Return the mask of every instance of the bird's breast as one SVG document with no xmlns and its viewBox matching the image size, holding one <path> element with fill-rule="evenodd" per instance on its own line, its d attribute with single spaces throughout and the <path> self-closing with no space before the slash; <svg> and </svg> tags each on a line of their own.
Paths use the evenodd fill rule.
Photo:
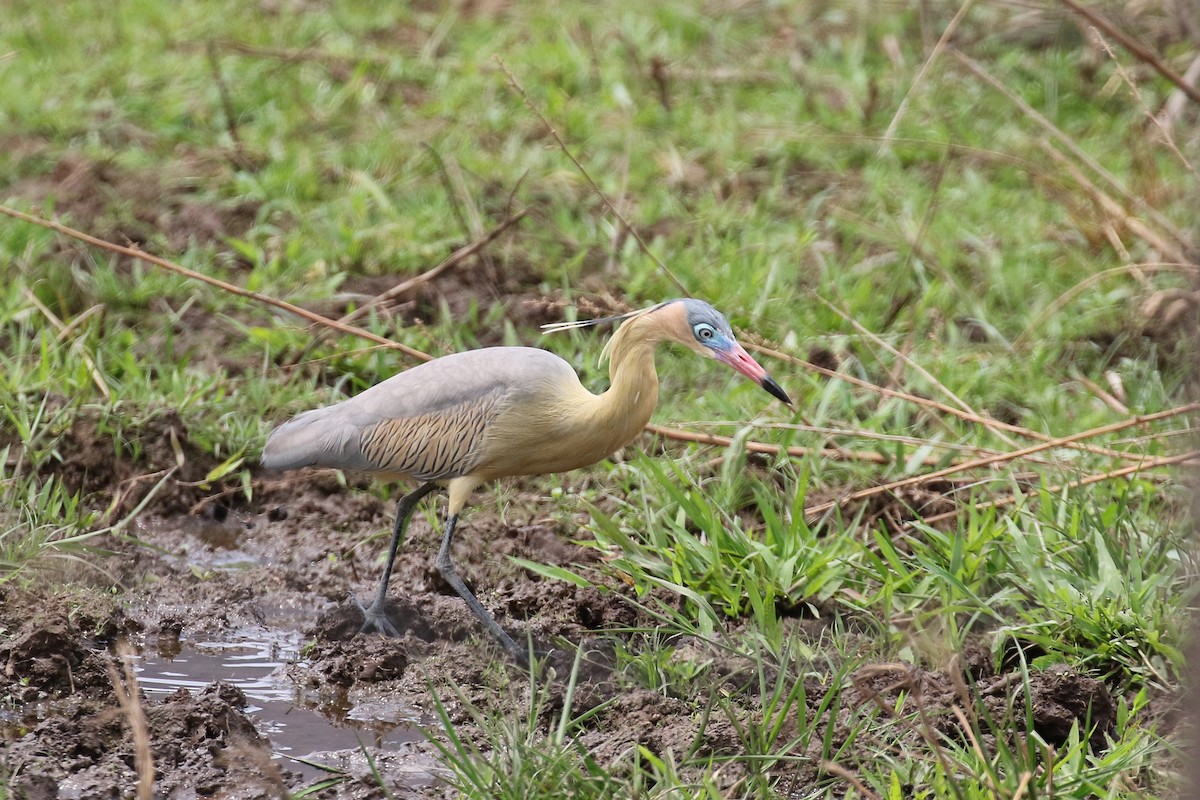
<svg viewBox="0 0 1200 800">
<path fill-rule="evenodd" d="M 653 404 L 629 408 L 619 414 L 605 413 L 604 397 L 591 394 L 571 375 L 571 380 L 527 393 L 498 416 L 485 435 L 478 464 L 472 473 L 487 479 L 512 475 L 531 475 L 563 472 L 592 465 L 630 443 L 640 433 L 653 411 Z"/>
</svg>

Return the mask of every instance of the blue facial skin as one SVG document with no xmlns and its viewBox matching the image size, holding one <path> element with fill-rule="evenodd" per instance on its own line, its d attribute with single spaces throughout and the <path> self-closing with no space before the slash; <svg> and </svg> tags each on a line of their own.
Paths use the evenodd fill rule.
<svg viewBox="0 0 1200 800">
<path fill-rule="evenodd" d="M 704 301 L 687 298 L 677 301 L 684 304 L 689 325 L 699 343 L 716 351 L 726 363 L 749 375 L 741 365 L 746 364 L 751 365 L 761 372 L 761 377 L 753 377 L 763 389 L 790 407 L 792 404 L 789 397 L 779 384 L 761 369 L 736 341 L 729 323 L 721 313 Z"/>
<path fill-rule="evenodd" d="M 724 350 L 731 348 L 735 340 L 732 330 L 727 320 L 720 312 L 704 301 L 689 298 L 678 301 L 684 304 L 687 315 L 688 323 L 700 344 Z"/>
</svg>

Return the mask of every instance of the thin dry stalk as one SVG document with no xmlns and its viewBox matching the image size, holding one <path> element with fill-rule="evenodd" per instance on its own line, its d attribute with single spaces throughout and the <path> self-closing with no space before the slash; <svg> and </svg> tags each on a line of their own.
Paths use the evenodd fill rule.
<svg viewBox="0 0 1200 800">
<path fill-rule="evenodd" d="M 115 666 L 111 662 L 107 665 L 109 677 L 114 689 L 120 707 L 128 723 L 134 742 L 134 759 L 135 769 L 138 775 L 137 794 L 138 800 L 152 800 L 153 794 L 154 769 L 150 738 L 148 727 L 140 700 L 137 680 L 132 665 L 133 651 L 126 646 L 118 648 L 117 656 L 121 659 L 124 675 L 119 674 Z"/>
<path fill-rule="evenodd" d="M 179 265 L 136 248 L 119 245 L 98 238 L 69 227 L 58 222 L 34 216 L 0 204 L 0 214 L 48 229 L 107 251 L 146 262 L 191 279 L 205 283 L 232 294 L 285 311 L 311 322 L 397 350 L 413 358 L 423 361 L 431 360 L 432 356 L 410 347 L 362 329 L 330 319 L 290 303 L 253 291 L 248 290 Z"/>
<path fill-rule="evenodd" d="M 211 75 L 217 88 L 225 118 L 226 128 L 236 151 L 240 153 L 244 147 L 238 128 L 236 115 L 234 111 L 231 94 L 220 68 L 216 45 L 210 41 L 206 48 L 206 53 Z"/>
<path fill-rule="evenodd" d="M 861 334 L 877 346 L 885 350 L 917 372 L 957 405 L 965 412 L 973 415 L 981 419 L 989 419 L 977 412 L 923 367 L 908 356 L 895 348 L 860 323 L 850 315 L 829 301 L 817 296 L 819 300 L 851 325 Z M 994 432 L 1009 444 L 1014 444 L 1003 432 L 993 428 Z"/>
<path fill-rule="evenodd" d="M 985 754 L 975 734 L 974 728 L 966 717 L 962 709 L 956 705 L 951 708 L 960 725 L 962 730 L 967 737 L 980 762 L 986 764 L 990 761 Z M 985 772 L 984 776 L 994 796 L 999 797 L 1000 795 L 993 776 L 990 772 Z"/>
<path fill-rule="evenodd" d="M 747 452 L 769 455 L 778 455 L 782 452 L 791 457 L 800 458 L 815 454 L 828 461 L 854 461 L 878 464 L 889 464 L 892 460 L 881 454 L 872 452 L 858 452 L 829 448 L 816 449 L 799 446 L 790 446 L 786 448 L 776 445 L 754 441 L 747 441 L 742 444 Z M 734 438 L 712 434 L 686 431 L 652 424 L 646 424 L 644 431 L 673 440 L 724 447 L 728 447 L 735 442 Z M 928 464 L 938 464 L 938 459 L 928 458 L 923 461 Z"/>
<path fill-rule="evenodd" d="M 1132 207 L 1138 208 L 1185 248 L 1189 241 L 1169 220 L 1140 197 L 1128 190 L 1116 177 L 1085 151 L 1069 136 L 997 78 L 993 76 L 980 64 L 962 52 L 952 48 L 951 52 L 960 63 L 1011 102 L 1026 116 L 1046 131 L 1051 137 L 1100 178 Z M 1187 260 L 1180 257 L 1179 261 Z"/>
<path fill-rule="evenodd" d="M 1091 392 L 1115 412 L 1122 415 L 1129 415 L 1129 408 L 1112 394 L 1077 370 L 1073 370 L 1073 379 L 1077 381 Z"/>
<path fill-rule="evenodd" d="M 127 498 L 143 483 L 152 480 L 156 481 L 156 485 L 151 490 L 151 494 L 156 493 L 158 488 L 162 486 L 179 468 L 178 466 L 132 477 L 119 483 L 108 507 L 101 517 L 101 521 L 105 522 L 112 519 L 117 511 L 121 509 Z"/>
<path fill-rule="evenodd" d="M 678 78 L 684 80 L 702 81 L 705 85 L 736 83 L 765 84 L 782 84 L 788 79 L 779 74 L 763 70 L 750 70 L 722 67 L 702 69 L 669 64 L 657 59 L 652 66 L 666 78 Z"/>
<path fill-rule="evenodd" d="M 569 148 L 558 132 L 543 113 L 533 102 L 506 64 L 498 57 L 493 57 L 506 77 L 510 85 L 530 110 L 542 123 L 564 154 L 579 172 L 605 206 L 637 242 L 640 248 L 684 295 L 690 297 L 690 293 L 682 282 L 649 248 L 638 232 L 628 221 L 597 184 Z"/>
<path fill-rule="evenodd" d="M 1200 90 L 1188 82 L 1148 47 L 1118 28 L 1095 9 L 1089 8 L 1074 0 L 1061 0 L 1062 3 L 1108 35 L 1115 39 L 1137 59 L 1149 65 L 1181 91 L 1194 102 L 1200 103 Z"/>
<path fill-rule="evenodd" d="M 1178 238 L 1170 241 L 1139 219 L 1129 214 L 1123 207 L 1091 181 L 1081 170 L 1046 139 L 1039 139 L 1038 144 L 1092 199 L 1106 213 L 1119 222 L 1129 231 L 1166 256 L 1168 260 L 1183 263 L 1190 263 L 1186 253 L 1187 245 Z M 1127 257 L 1128 253 L 1118 253 Z"/>
<path fill-rule="evenodd" d="M 364 316 L 373 308 L 383 303 L 389 302 L 434 279 L 479 252 L 511 227 L 523 219 L 528 213 L 527 209 L 522 209 L 504 220 L 481 238 L 457 250 L 440 263 L 421 274 L 405 280 L 364 303 L 338 320 L 340 324 L 347 324 Z"/>
<path fill-rule="evenodd" d="M 1187 96 L 1183 91 L 1177 88 L 1171 93 L 1158 116 L 1160 126 L 1169 132 L 1179 120 L 1187 101 Z M 1197 85 L 1200 81 L 1200 53 L 1193 60 L 1184 74 L 1184 80 L 1190 85 Z"/>
<path fill-rule="evenodd" d="M 1002 452 L 995 449 L 957 443 L 896 434 L 887 434 L 863 429 L 830 427 L 796 423 L 769 423 L 758 427 L 773 429 L 793 430 L 829 436 L 838 436 L 904 444 L 916 448 L 925 447 L 973 454 L 977 456 L 996 455 Z M 1054 462 L 1045 459 L 1029 458 L 1028 461 L 1046 466 L 1054 466 Z M 936 463 L 939 459 L 929 458 L 924 463 Z M 741 424 L 739 423 L 721 423 L 725 424 Z"/>
<path fill-rule="evenodd" d="M 56 341 L 63 342 L 67 340 L 75 329 L 94 316 L 102 316 L 106 310 L 106 306 L 102 303 L 98 303 L 77 315 L 59 331 Z"/>
<path fill-rule="evenodd" d="M 1163 411 L 1134 417 L 1014 451 L 996 456 L 992 456 L 937 470 L 854 492 L 839 500 L 818 504 L 805 509 L 805 516 L 817 516 L 846 502 L 855 502 L 880 494 L 889 493 L 904 487 L 921 484 L 959 472 L 1010 462 L 1031 454 L 1063 446 L 1068 444 L 1200 410 L 1200 401 Z M 1125 468 L 1125 472 L 1118 470 L 1113 473 L 1129 474 L 1145 468 L 1144 464 L 1148 462 L 1143 458 L 1141 463 Z"/>
<path fill-rule="evenodd" d="M 443 181 L 450 195 L 450 199 L 464 232 L 464 236 L 469 240 L 479 239 L 486 235 L 484 221 L 478 206 L 470 192 L 460 164 L 455 158 L 441 159 L 439 154 L 438 159 L 443 171 Z M 478 257 L 489 270 L 494 265 L 486 249 L 479 251 Z"/>
<path fill-rule="evenodd" d="M 79 320 L 75 320 L 68 326 L 30 290 L 26 288 L 23 291 L 27 299 L 51 324 L 58 332 L 58 341 L 63 341 L 65 337 L 69 335 L 69 330 L 74 327 Z M 103 377 L 86 347 L 80 343 L 80 354 L 94 383 L 98 388 L 102 396 L 107 400 L 111 398 L 110 391 Z"/>
<path fill-rule="evenodd" d="M 1200 178 L 1197 174 L 1196 170 L 1179 149 L 1170 131 L 1156 115 L 1148 107 L 1141 92 L 1116 56 L 1108 42 L 1103 36 L 1097 33 L 1098 40 L 1112 61 L 1116 70 L 1129 89 L 1131 94 L 1149 120 L 1156 126 L 1163 137 L 1163 141 L 1167 146 L 1194 178 Z"/>
<path fill-rule="evenodd" d="M 973 4 L 974 0 L 964 0 L 957 12 L 945 29 L 919 71 L 899 105 L 895 114 L 884 134 L 880 152 L 887 148 L 891 145 L 895 132 L 907 110 L 910 98 L 913 93 L 922 82 L 929 69 L 945 48 L 968 11 Z"/>
<path fill-rule="evenodd" d="M 618 206 L 625 206 L 628 198 L 628 184 L 631 162 L 631 153 L 632 139 L 631 132 L 627 132 L 621 168 L 621 182 L 617 202 Z M 621 229 L 615 226 L 610 238 L 609 251 L 606 261 L 605 272 L 615 271 L 620 254 L 619 250 L 622 244 Z"/>
<path fill-rule="evenodd" d="M 1031 439 L 1046 442 L 1056 441 L 1055 437 L 1040 432 L 972 414 L 939 402 L 885 387 L 848 375 L 825 368 L 783 352 L 749 342 L 745 346 L 749 350 L 797 365 L 828 378 L 836 379 L 881 395 L 898 399 L 941 412 L 990 429 L 999 429 Z M 1066 447 L 1121 460 L 1140 460 L 1141 456 L 1107 448 L 1072 441 Z"/>
<path fill-rule="evenodd" d="M 1083 478 L 1048 487 L 1044 490 L 1052 494 L 1123 477 L 1152 469 L 1189 463 L 1200 457 L 1200 450 L 1195 450 L 1190 452 L 1173 456 L 1145 459 L 1143 463 L 1087 476 Z M 1036 489 L 1028 493 L 1018 493 L 971 505 L 974 509 L 999 508 L 1011 505 L 1033 494 Z M 954 518 L 961 512 L 961 508 L 922 518 L 923 523 L 931 524 Z"/>
<path fill-rule="evenodd" d="M 882 800 L 879 796 L 866 787 L 858 777 L 852 772 L 846 768 L 834 762 L 827 760 L 822 760 L 819 765 L 823 771 L 841 778 L 851 784 L 861 795 L 869 800 Z"/>
<path fill-rule="evenodd" d="M 1033 333 L 1050 318 L 1082 292 L 1094 285 L 1110 277 L 1127 274 L 1137 275 L 1142 273 L 1165 272 L 1181 272 L 1195 275 L 1197 269 L 1196 265 L 1186 263 L 1146 262 L 1114 267 L 1089 276 L 1062 293 L 1059 297 L 1046 306 L 1026 327 L 1014 342 L 1014 349 L 1021 349 L 1028 341 Z"/>
<path fill-rule="evenodd" d="M 345 55 L 333 53 L 312 47 L 301 49 L 276 48 L 259 46 L 237 41 L 217 41 L 216 46 L 225 51 L 246 56 L 277 60 L 289 63 L 301 63 L 310 62 L 339 67 L 348 70 L 355 70 L 359 65 L 366 64 L 380 68 L 388 67 L 396 61 L 393 57 L 380 54 L 358 53 L 354 55 Z"/>
<path fill-rule="evenodd" d="M 464 236 L 470 239 L 478 238 L 473 232 L 462 210 L 462 204 L 451 179 L 445 161 L 437 150 L 427 142 L 421 142 L 421 146 L 430 154 L 438 168 L 440 180 L 455 217 Z"/>
<path fill-rule="evenodd" d="M 910 723 L 910 727 L 916 730 L 934 753 L 945 775 L 951 779 L 954 774 L 950 759 L 929 717 L 927 706 L 923 694 L 923 679 L 918 675 L 912 682 L 912 690 L 917 709 L 920 722 L 919 726 Z M 950 673 L 956 677 L 961 684 L 961 675 Z"/>
</svg>

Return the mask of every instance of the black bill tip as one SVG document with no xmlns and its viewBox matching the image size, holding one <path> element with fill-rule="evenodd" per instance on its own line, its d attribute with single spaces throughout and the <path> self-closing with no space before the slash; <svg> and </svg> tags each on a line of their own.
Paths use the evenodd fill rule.
<svg viewBox="0 0 1200 800">
<path fill-rule="evenodd" d="M 789 407 L 792 407 L 792 402 L 784 390 L 774 379 L 767 375 L 762 380 L 760 384 L 766 391 Z"/>
</svg>

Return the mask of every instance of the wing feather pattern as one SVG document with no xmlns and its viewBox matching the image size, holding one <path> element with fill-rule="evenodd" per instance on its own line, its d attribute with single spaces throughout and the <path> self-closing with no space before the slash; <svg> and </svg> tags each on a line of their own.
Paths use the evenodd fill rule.
<svg viewBox="0 0 1200 800">
<path fill-rule="evenodd" d="M 386 472 L 428 481 L 467 475 L 476 467 L 490 426 L 508 409 L 551 384 L 566 380 L 579 381 L 570 365 L 550 352 L 533 348 L 499 347 L 480 349 L 446 356 L 404 371 L 339 404 L 303 413 L 273 430 L 264 449 L 261 463 L 268 468 L 289 469 L 307 466 Z"/>
</svg>

